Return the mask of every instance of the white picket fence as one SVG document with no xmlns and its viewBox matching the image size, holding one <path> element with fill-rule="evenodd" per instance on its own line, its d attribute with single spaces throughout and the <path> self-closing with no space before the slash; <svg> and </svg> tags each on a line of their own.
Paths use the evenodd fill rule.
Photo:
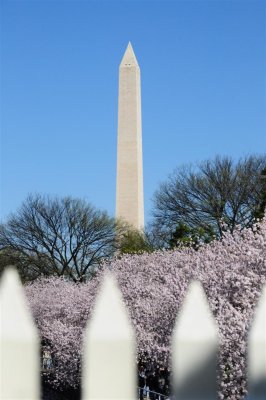
<svg viewBox="0 0 266 400">
<path fill-rule="evenodd" d="M 136 399 L 137 376 L 136 365 L 136 347 L 134 333 L 118 287 L 113 277 L 109 273 L 105 278 L 100 291 L 93 315 L 89 322 L 85 332 L 82 380 L 82 400 L 108 400 L 115 399 L 131 400 Z M 214 319 L 210 311 L 206 297 L 200 282 L 194 280 L 189 287 L 187 295 L 177 320 L 172 340 L 173 391 L 178 400 L 217 399 L 216 374 L 217 352 L 219 347 L 217 329 Z M 1 336 L 0 371 L 0 395 L 2 400 L 37 400 L 41 399 L 40 386 L 39 338 L 31 315 L 27 307 L 22 286 L 17 273 L 14 268 L 7 268 L 2 277 L 0 285 Z M 249 399 L 266 399 L 265 387 L 266 377 L 266 286 L 264 288 L 249 337 L 248 350 Z"/>
</svg>

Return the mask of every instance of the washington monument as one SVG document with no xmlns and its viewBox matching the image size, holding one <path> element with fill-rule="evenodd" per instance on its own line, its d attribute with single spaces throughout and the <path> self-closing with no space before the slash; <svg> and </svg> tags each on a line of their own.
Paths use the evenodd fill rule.
<svg viewBox="0 0 266 400">
<path fill-rule="evenodd" d="M 131 44 L 129 43 L 126 50 L 120 65 L 119 72 L 119 89 L 118 112 L 118 130 L 117 153 L 117 170 L 116 193 L 116 217 L 128 222 L 131 226 L 139 230 L 144 229 L 144 209 L 143 186 L 142 147 L 141 97 L 140 76 L 140 69 Z"/>
</svg>

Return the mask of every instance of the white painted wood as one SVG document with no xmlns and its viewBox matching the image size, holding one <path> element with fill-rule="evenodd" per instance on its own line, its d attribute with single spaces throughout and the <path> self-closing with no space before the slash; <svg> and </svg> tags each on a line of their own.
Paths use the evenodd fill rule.
<svg viewBox="0 0 266 400">
<path fill-rule="evenodd" d="M 249 336 L 248 345 L 248 384 L 249 398 L 254 399 L 266 399 L 266 285 L 265 285 L 255 313 Z"/>
<path fill-rule="evenodd" d="M 1 339 L 0 348 L 0 398 L 6 400 L 35 400 L 40 399 L 40 378 L 39 355 L 39 343 L 38 334 L 25 299 L 25 295 L 17 272 L 14 268 L 10 267 L 4 271 L 0 285 L 0 335 Z"/>
<path fill-rule="evenodd" d="M 111 275 L 107 274 L 102 285 L 94 310 L 93 316 L 88 324 L 84 337 L 84 351 L 82 380 L 83 400 L 102 400 L 115 399 L 131 400 L 136 399 L 136 347 L 134 333 L 126 310 L 123 304 L 122 297 L 115 280 Z M 216 363 L 219 344 L 217 326 L 209 308 L 207 298 L 199 281 L 193 281 L 189 287 L 187 294 L 177 319 L 173 335 L 172 351 L 173 387 L 176 400 L 199 400 L 216 399 Z M 0 400 L 40 400 L 40 391 L 39 341 L 37 331 L 29 310 L 18 274 L 14 268 L 8 267 L 1 278 L 0 291 Z M 266 398 L 266 284 L 261 295 L 250 332 L 248 344 L 248 400 L 261 400 Z"/>
<path fill-rule="evenodd" d="M 136 369 L 135 340 L 130 321 L 123 303 L 121 294 L 116 282 L 112 276 L 107 274 L 104 279 L 94 310 L 92 317 L 87 326 L 84 341 L 84 352 L 82 382 L 83 382 L 83 400 L 104 399 L 116 399 L 131 400 L 136 399 Z"/>
<path fill-rule="evenodd" d="M 216 367 L 218 347 L 218 332 L 214 318 L 209 308 L 208 302 L 201 283 L 197 281 L 193 281 L 190 285 L 185 299 L 177 319 L 173 335 L 172 350 L 173 388 L 177 400 L 182 400 L 187 399 L 191 400 L 208 399 L 216 399 L 217 395 L 216 372 Z"/>
</svg>

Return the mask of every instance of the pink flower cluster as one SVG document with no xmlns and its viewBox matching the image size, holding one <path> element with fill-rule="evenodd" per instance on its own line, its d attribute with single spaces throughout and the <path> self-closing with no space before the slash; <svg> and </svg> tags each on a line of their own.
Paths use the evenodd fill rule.
<svg viewBox="0 0 266 400">
<path fill-rule="evenodd" d="M 188 285 L 192 278 L 197 278 L 202 282 L 208 298 L 211 309 L 219 326 L 220 336 L 219 377 L 219 398 L 240 399 L 246 392 L 246 367 L 247 335 L 263 284 L 266 282 L 266 218 L 260 223 L 251 229 L 247 229 L 226 235 L 224 239 L 201 247 L 199 251 L 188 248 L 169 251 L 158 251 L 151 254 L 127 255 L 113 260 L 110 265 L 106 264 L 94 279 L 85 284 L 75 284 L 60 278 L 53 278 L 38 280 L 26 287 L 26 292 L 44 343 L 51 345 L 53 357 L 54 372 L 50 377 L 50 381 L 56 386 L 60 387 L 69 385 L 75 387 L 80 384 L 80 379 L 82 348 L 82 332 L 91 313 L 99 284 L 106 268 L 111 269 L 117 278 L 136 333 L 138 349 L 138 359 L 150 359 L 165 366 L 169 366 L 171 334 Z"/>
</svg>

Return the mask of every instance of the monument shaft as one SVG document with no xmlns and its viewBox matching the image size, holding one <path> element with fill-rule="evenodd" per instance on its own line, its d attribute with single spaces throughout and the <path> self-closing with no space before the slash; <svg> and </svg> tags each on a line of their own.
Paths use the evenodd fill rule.
<svg viewBox="0 0 266 400">
<path fill-rule="evenodd" d="M 116 217 L 122 219 L 127 222 L 135 228 L 141 230 L 144 226 L 144 210 L 143 187 L 142 150 L 142 135 L 141 112 L 140 70 L 137 61 L 130 43 L 129 44 L 121 62 L 119 72 L 119 90 L 118 113 L 118 132 L 117 155 L 117 175 L 116 198 Z"/>
</svg>

